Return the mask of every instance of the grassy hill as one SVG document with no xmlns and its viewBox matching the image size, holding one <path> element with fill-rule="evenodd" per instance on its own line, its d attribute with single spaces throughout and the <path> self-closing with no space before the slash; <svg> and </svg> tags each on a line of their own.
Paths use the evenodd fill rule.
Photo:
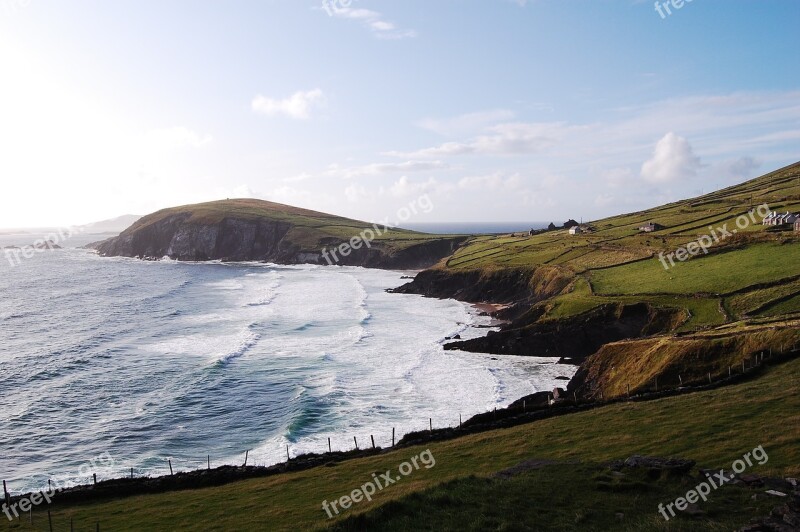
<svg viewBox="0 0 800 532">
<path fill-rule="evenodd" d="M 256 221 L 265 220 L 288 223 L 292 227 L 289 234 L 292 240 L 305 248 L 318 249 L 328 238 L 345 241 L 358 234 L 365 229 L 373 227 L 371 223 L 268 201 L 253 199 L 229 199 L 198 204 L 173 207 L 161 210 L 140 220 L 132 226 L 131 230 L 139 230 L 179 214 L 188 213 L 187 223 L 209 225 L 217 224 L 228 218 Z M 386 232 L 376 236 L 375 240 L 390 244 L 393 248 L 400 249 L 419 242 L 431 239 L 432 235 L 399 228 L 387 228 Z"/>
<path fill-rule="evenodd" d="M 503 235 L 475 237 L 437 268 L 450 272 L 549 267 L 572 280 L 566 290 L 542 304 L 545 319 L 572 316 L 610 302 L 648 301 L 657 306 L 676 306 L 686 309 L 691 317 L 682 329 L 692 330 L 750 316 L 773 316 L 779 313 L 800 311 L 800 299 L 797 295 L 800 279 L 800 234 L 768 231 L 759 223 L 737 228 L 737 218 L 764 204 L 777 211 L 800 211 L 800 167 L 798 163 L 747 182 L 696 198 L 673 203 L 644 211 L 611 217 L 589 223 L 591 232 L 570 236 L 566 230 L 555 230 L 532 236 Z M 666 270 L 659 258 L 705 235 L 718 234 L 725 225 L 732 235 L 684 262 L 673 260 L 675 265 Z M 638 228 L 651 221 L 665 227 L 651 233 L 641 233 Z"/>
<path fill-rule="evenodd" d="M 165 256 L 173 259 L 194 261 L 215 260 L 239 261 L 256 260 L 284 263 L 337 264 L 401 269 L 428 267 L 451 253 L 467 236 L 463 235 L 432 235 L 350 219 L 276 203 L 253 199 L 230 199 L 219 201 L 168 208 L 143 217 L 118 236 L 93 245 L 102 255 L 159 259 Z"/>
<path fill-rule="evenodd" d="M 484 338 L 453 342 L 447 348 L 498 354 L 568 357 L 584 365 L 568 387 L 586 398 L 619 396 L 628 389 L 649 389 L 660 376 L 662 384 L 674 385 L 722 375 L 759 351 L 780 350 L 800 344 L 800 233 L 789 227 L 764 227 L 761 220 L 769 211 L 800 211 L 800 162 L 747 182 L 700 197 L 639 212 L 610 217 L 583 225 L 584 233 L 574 235 L 563 229 L 526 234 L 476 236 L 470 239 L 451 256 L 398 290 L 405 292 L 508 304 L 512 306 L 500 314 L 512 321 L 499 332 Z M 645 233 L 639 228 L 652 222 L 657 230 Z"/>
<path fill-rule="evenodd" d="M 698 478 L 649 478 L 635 472 L 618 477 L 601 464 L 636 454 L 681 457 L 698 461 L 698 467 L 725 468 L 760 444 L 768 454 L 768 461 L 747 471 L 759 475 L 800 476 L 800 358 L 769 369 L 757 380 L 704 392 L 646 402 L 619 403 L 589 411 L 417 447 L 404 448 L 310 470 L 238 482 L 218 487 L 50 508 L 55 530 L 66 530 L 73 519 L 75 530 L 93 530 L 97 522 L 103 530 L 281 530 L 337 528 L 347 530 L 460 530 L 464 529 L 539 530 L 730 530 L 746 524 L 752 517 L 766 514 L 780 502 L 754 490 L 732 486 L 721 489 L 700 505 L 705 514 L 695 517 L 682 515 L 666 523 L 657 512 L 657 505 L 674 500 L 696 485 Z M 322 509 L 322 500 L 335 500 L 371 480 L 374 472 L 396 471 L 399 464 L 429 449 L 437 464 L 429 469 L 423 467 L 331 520 Z M 33 513 L 33 527 L 25 520 L 0 525 L 9 530 L 47 530 L 47 515 L 40 510 Z M 531 459 L 553 461 L 554 465 L 522 471 L 508 478 L 497 478 L 494 474 Z M 365 512 L 363 518 L 347 519 Z"/>
</svg>

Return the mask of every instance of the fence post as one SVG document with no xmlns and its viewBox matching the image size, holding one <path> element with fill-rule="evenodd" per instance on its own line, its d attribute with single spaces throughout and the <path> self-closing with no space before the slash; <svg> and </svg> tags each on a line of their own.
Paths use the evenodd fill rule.
<svg viewBox="0 0 800 532">
<path fill-rule="evenodd" d="M 93 482 L 95 486 L 97 483 L 97 478 L 96 473 L 93 473 Z"/>
<path fill-rule="evenodd" d="M 369 436 L 371 437 L 372 449 L 375 449 L 375 444 L 374 437 L 373 435 Z"/>
<path fill-rule="evenodd" d="M 210 472 L 210 455 L 207 455 L 207 468 Z"/>
<path fill-rule="evenodd" d="M 174 473 L 173 474 L 173 469 L 171 463 L 171 459 L 168 459 L 169 466 L 170 472 L 171 477 Z"/>
<path fill-rule="evenodd" d="M 429 429 L 431 433 L 432 431 L 432 418 L 429 418 Z"/>
<path fill-rule="evenodd" d="M 392 447 L 396 446 L 395 445 L 395 429 L 393 426 L 392 431 Z"/>
<path fill-rule="evenodd" d="M 245 461 L 243 467 L 246 467 L 247 465 L 249 454 L 249 450 L 246 450 L 246 454 Z M 288 454 L 288 444 L 287 446 L 287 456 Z"/>
<path fill-rule="evenodd" d="M 459 428 L 463 427 L 462 426 L 462 416 L 459 412 Z"/>
<path fill-rule="evenodd" d="M 332 453 L 331 440 L 330 436 L 329 438 L 328 436 L 328 441 L 329 453 Z"/>
<path fill-rule="evenodd" d="M 354 442 L 356 451 L 357 450 L 359 450 L 357 442 L 357 439 L 355 435 L 354 437 Z"/>
<path fill-rule="evenodd" d="M 134 478 L 133 469 L 131 466 L 130 471 L 130 478 L 132 479 Z"/>
<path fill-rule="evenodd" d="M 288 443 L 286 447 L 287 457 L 287 462 L 291 461 L 290 460 L 290 456 L 289 447 Z"/>
</svg>

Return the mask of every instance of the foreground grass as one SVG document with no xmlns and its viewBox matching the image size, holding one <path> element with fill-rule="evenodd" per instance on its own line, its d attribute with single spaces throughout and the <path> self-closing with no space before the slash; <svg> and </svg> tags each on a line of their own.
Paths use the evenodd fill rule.
<svg viewBox="0 0 800 532">
<path fill-rule="evenodd" d="M 688 457 L 707 467 L 727 467 L 746 452 L 762 444 L 770 457 L 766 464 L 752 469 L 757 474 L 800 475 L 800 359 L 771 369 L 758 380 L 716 390 L 650 402 L 617 404 L 578 414 L 549 419 L 504 430 L 497 430 L 421 447 L 400 449 L 378 456 L 346 462 L 333 466 L 261 479 L 248 480 L 214 488 L 151 495 L 51 509 L 55 530 L 68 530 L 72 518 L 77 530 L 93 529 L 98 521 L 102 530 L 289 530 L 323 528 L 331 524 L 322 509 L 322 500 L 337 500 L 371 479 L 374 472 L 397 471 L 399 464 L 429 448 L 437 461 L 432 469 L 422 468 L 377 494 L 371 502 L 360 502 L 352 513 L 364 512 L 419 491 L 472 475 L 482 478 L 531 458 L 595 464 L 636 454 Z M 571 503 L 556 492 L 535 492 L 536 499 L 528 498 L 531 504 L 546 508 Z M 35 513 L 33 528 L 25 521 L 2 525 L 11 530 L 47 530 L 46 514 Z M 567 475 L 564 488 L 573 493 L 595 488 L 593 483 L 570 481 Z M 630 507 L 630 512 L 655 512 L 650 503 Z M 575 495 L 576 501 L 585 496 L 606 500 L 604 495 Z M 508 497 L 520 497 L 512 482 Z M 626 507 L 623 503 L 608 498 L 608 504 Z M 581 469 L 576 475 L 588 473 Z"/>
<path fill-rule="evenodd" d="M 471 477 L 450 482 L 387 504 L 371 512 L 349 518 L 335 525 L 334 530 L 381 530 L 385 531 L 426 530 L 560 530 L 564 531 L 621 530 L 734 530 L 753 517 L 766 515 L 778 501 L 763 494 L 754 501 L 752 490 L 738 487 L 726 487 L 714 493 L 702 505 L 703 516 L 693 517 L 679 513 L 668 522 L 656 511 L 660 504 L 668 504 L 695 487 L 699 481 L 689 476 L 678 477 L 665 474 L 653 479 L 644 471 L 627 469 L 622 472 L 613 472 L 604 466 L 585 464 L 561 464 L 548 466 L 508 478 L 489 478 Z"/>
</svg>

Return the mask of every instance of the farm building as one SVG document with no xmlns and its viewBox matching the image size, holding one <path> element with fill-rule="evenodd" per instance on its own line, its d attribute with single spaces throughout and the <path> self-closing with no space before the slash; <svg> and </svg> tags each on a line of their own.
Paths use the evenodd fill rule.
<svg viewBox="0 0 800 532">
<path fill-rule="evenodd" d="M 663 229 L 665 227 L 664 226 L 657 223 L 651 222 L 649 223 L 639 227 L 638 229 L 641 233 L 642 232 L 648 233 Z"/>
<path fill-rule="evenodd" d="M 579 223 L 573 219 L 571 219 L 564 223 L 563 227 L 567 229 L 571 229 L 571 228 L 579 226 Z"/>
<path fill-rule="evenodd" d="M 569 234 L 572 235 L 576 235 L 581 234 L 585 231 L 578 225 L 574 226 L 569 229 Z"/>
<path fill-rule="evenodd" d="M 766 226 L 778 226 L 786 224 L 795 224 L 800 219 L 800 215 L 796 213 L 791 213 L 787 211 L 786 213 L 771 212 L 764 218 L 762 224 Z"/>
</svg>

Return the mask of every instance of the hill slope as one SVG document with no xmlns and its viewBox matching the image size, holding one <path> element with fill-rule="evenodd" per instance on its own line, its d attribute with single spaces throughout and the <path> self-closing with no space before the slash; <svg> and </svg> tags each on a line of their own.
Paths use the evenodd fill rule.
<svg viewBox="0 0 800 532">
<path fill-rule="evenodd" d="M 760 224 L 766 211 L 800 211 L 800 162 L 736 186 L 696 198 L 630 214 L 619 215 L 587 224 L 585 234 L 571 235 L 565 230 L 546 231 L 536 235 L 503 235 L 475 237 L 459 248 L 449 260 L 419 274 L 413 282 L 399 288 L 400 292 L 511 304 L 501 315 L 513 321 L 501 331 L 483 338 L 449 344 L 450 348 L 500 354 L 567 357 L 579 363 L 596 352 L 616 360 L 628 358 L 642 362 L 628 369 L 643 373 L 627 375 L 631 383 L 651 381 L 658 376 L 647 369 L 654 365 L 669 368 L 670 374 L 695 374 L 692 357 L 681 356 L 673 361 L 660 358 L 665 349 L 647 349 L 633 341 L 602 351 L 604 344 L 662 334 L 663 339 L 734 324 L 746 333 L 759 331 L 757 318 L 785 318 L 795 330 L 800 312 L 800 234 L 789 227 L 780 230 Z M 598 383 L 580 383 L 579 388 L 608 396 L 620 393 L 618 383 L 607 388 Z M 713 335 L 699 335 L 693 348 L 717 353 L 719 348 L 711 345 Z M 658 225 L 655 231 L 646 233 L 638 229 L 651 221 Z M 713 364 L 713 372 L 727 372 L 727 365 Z M 759 349 L 783 347 L 766 342 Z M 772 335 L 773 341 L 783 343 L 787 338 Z M 679 252 L 692 244 L 695 253 Z M 684 253 L 689 259 L 681 261 L 676 253 Z M 754 353 L 740 352 L 736 357 L 747 357 Z M 703 250 L 691 242 L 704 242 Z M 582 375 L 596 374 L 588 369 Z"/>
<path fill-rule="evenodd" d="M 303 263 L 353 265 L 392 268 L 419 268 L 429 266 L 452 253 L 465 237 L 432 235 L 382 226 L 276 203 L 252 199 L 233 199 L 165 209 L 143 217 L 118 236 L 93 245 L 102 255 L 160 259 L 164 256 L 180 260 L 230 260 L 234 261 L 259 260 L 283 263 Z M 352 247 L 333 256 L 331 251 L 348 242 L 356 242 Z M 328 251 L 329 262 L 323 252 Z M 361 238 L 360 243 L 351 239 Z"/>
</svg>

